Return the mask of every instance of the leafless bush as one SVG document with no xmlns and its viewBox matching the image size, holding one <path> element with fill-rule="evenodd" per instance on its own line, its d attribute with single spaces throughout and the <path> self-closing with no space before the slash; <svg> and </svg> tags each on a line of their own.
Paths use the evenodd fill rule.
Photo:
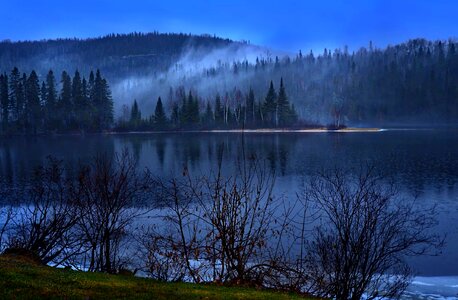
<svg viewBox="0 0 458 300">
<path fill-rule="evenodd" d="M 119 154 L 115 154 L 113 158 L 106 155 L 98 155 L 91 164 L 82 167 L 79 173 L 77 187 L 78 224 L 86 251 L 85 256 L 78 261 L 89 271 L 116 272 L 127 263 L 129 242 L 126 238 L 130 227 L 134 220 L 146 211 L 139 208 L 135 208 L 134 205 L 141 205 L 151 189 L 151 177 L 148 171 L 138 171 L 135 160 L 126 150 Z"/>
<path fill-rule="evenodd" d="M 321 220 L 315 228 L 311 242 L 308 244 L 307 263 L 312 291 L 318 296 L 340 299 L 361 299 L 364 295 L 367 299 L 382 298 L 398 298 L 408 285 L 412 273 L 405 261 L 406 256 L 433 253 L 443 242 L 440 236 L 430 235 L 430 230 L 436 223 L 434 211 L 427 209 L 421 209 L 412 201 L 400 198 L 393 186 L 377 176 L 373 168 L 367 168 L 355 177 L 341 170 L 321 174 L 313 180 L 307 188 L 305 196 L 319 213 Z"/>
<path fill-rule="evenodd" d="M 70 257 L 79 251 L 80 247 L 80 242 L 78 238 L 75 234 L 74 227 L 77 221 L 77 216 L 74 205 L 72 195 L 72 187 L 70 181 L 68 181 L 64 173 L 64 169 L 61 162 L 55 159 L 49 158 L 47 165 L 36 169 L 32 183 L 25 194 L 27 198 L 24 204 L 17 209 L 17 215 L 12 220 L 12 229 L 9 235 L 9 248 L 18 248 L 30 251 L 39 257 L 43 263 L 63 264 Z M 11 219 L 13 213 L 11 209 L 9 216 Z"/>
<path fill-rule="evenodd" d="M 8 232 L 11 224 L 16 214 L 16 212 L 13 206 L 9 205 L 8 206 L 4 206 L 0 207 L 0 252 L 1 252 L 6 248 Z"/>
<path fill-rule="evenodd" d="M 159 196 L 165 206 L 163 210 L 162 226 L 158 226 L 149 234 L 149 242 L 145 244 L 149 248 L 148 257 L 155 260 L 149 260 L 149 271 L 156 277 L 163 279 L 179 278 L 196 282 L 211 281 L 228 283 L 265 285 L 267 277 L 271 278 L 279 272 L 284 271 L 283 257 L 279 255 L 281 248 L 275 241 L 279 243 L 289 224 L 287 220 L 288 210 L 282 210 L 284 202 L 273 198 L 274 175 L 257 159 L 246 162 L 232 175 L 224 176 L 220 170 L 215 174 L 194 178 L 185 172 L 183 178 L 164 181 L 159 179 L 157 183 Z M 160 275 L 165 269 L 170 273 Z"/>
</svg>

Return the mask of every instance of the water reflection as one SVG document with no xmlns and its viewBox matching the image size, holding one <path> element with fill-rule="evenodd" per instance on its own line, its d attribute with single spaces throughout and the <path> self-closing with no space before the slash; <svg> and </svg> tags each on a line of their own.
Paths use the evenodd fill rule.
<svg viewBox="0 0 458 300">
<path fill-rule="evenodd" d="M 205 174 L 221 165 L 223 172 L 230 173 L 236 168 L 236 162 L 244 157 L 248 159 L 256 157 L 264 160 L 271 170 L 277 175 L 276 190 L 292 198 L 302 182 L 303 177 L 327 168 L 338 167 L 357 167 L 362 163 L 374 164 L 388 175 L 394 177 L 407 194 L 419 196 L 420 200 L 428 204 L 434 203 L 439 204 L 443 212 L 441 216 L 439 231 L 449 233 L 448 244 L 442 257 L 419 259 L 415 263 L 424 274 L 434 275 L 439 274 L 446 275 L 455 274 L 458 269 L 458 236 L 457 232 L 458 192 L 458 131 L 386 131 L 374 133 L 324 133 L 308 134 L 290 133 L 272 134 L 196 133 L 109 135 L 65 136 L 31 138 L 27 137 L 0 138 L 0 180 L 5 184 L 13 185 L 17 183 L 26 182 L 34 168 L 44 163 L 48 155 L 64 160 L 67 166 L 75 170 L 81 161 L 87 161 L 98 153 L 102 152 L 113 155 L 127 147 L 138 161 L 138 166 L 142 168 L 147 167 L 157 176 L 179 176 L 185 170 L 197 175 Z"/>
<path fill-rule="evenodd" d="M 180 174 L 184 168 L 196 173 L 205 173 L 221 164 L 226 172 L 230 172 L 235 166 L 234 162 L 240 159 L 242 155 L 264 159 L 277 176 L 294 178 L 313 173 L 324 168 L 344 166 L 356 166 L 362 163 L 374 164 L 396 178 L 402 186 L 416 194 L 433 189 L 439 191 L 447 190 L 456 198 L 455 188 L 458 178 L 458 136 L 456 131 L 388 131 L 377 133 L 362 133 L 340 134 L 330 133 L 308 134 L 238 134 L 216 133 L 210 134 L 196 133 L 116 135 L 103 135 L 44 137 L 29 138 L 23 137 L 8 138 L 0 140 L 0 174 L 2 182 L 11 183 L 28 178 L 32 169 L 43 163 L 48 155 L 52 155 L 75 167 L 80 161 L 84 161 L 100 152 L 113 154 L 127 147 L 138 161 L 140 167 L 148 167 L 158 175 L 169 175 Z"/>
</svg>

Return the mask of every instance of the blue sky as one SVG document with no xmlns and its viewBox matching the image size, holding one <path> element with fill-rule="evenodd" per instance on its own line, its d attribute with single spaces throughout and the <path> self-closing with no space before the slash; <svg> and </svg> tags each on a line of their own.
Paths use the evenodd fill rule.
<svg viewBox="0 0 458 300">
<path fill-rule="evenodd" d="M 292 51 L 314 49 L 333 48 L 347 45 L 352 49 L 367 45 L 371 39 L 375 46 L 382 47 L 404 41 L 411 38 L 422 37 L 429 39 L 445 39 L 458 36 L 458 0 L 396 0 L 365 0 L 261 1 L 240 0 L 224 1 L 181 1 L 175 0 L 153 1 L 80 0 L 76 1 L 48 0 L 0 0 L 0 40 L 7 39 L 16 40 L 67 37 L 92 37 L 112 33 L 125 33 L 135 31 L 147 32 L 156 30 L 162 32 L 207 33 L 239 40 L 243 39 L 279 50 Z"/>
</svg>

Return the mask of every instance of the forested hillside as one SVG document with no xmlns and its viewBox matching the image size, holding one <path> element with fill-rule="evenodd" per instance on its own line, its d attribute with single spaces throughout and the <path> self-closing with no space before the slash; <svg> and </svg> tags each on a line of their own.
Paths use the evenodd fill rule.
<svg viewBox="0 0 458 300">
<path fill-rule="evenodd" d="M 0 71 L 5 79 L 16 66 L 28 74 L 34 70 L 42 82 L 51 67 L 57 75 L 64 70 L 73 73 L 75 69 L 85 74 L 98 68 L 105 75 L 113 93 L 115 119 L 111 126 L 126 129 L 151 129 L 158 128 L 177 129 L 185 127 L 202 128 L 279 127 L 299 126 L 306 124 L 318 124 L 378 126 L 406 126 L 456 125 L 458 121 L 458 44 L 456 40 L 440 41 L 414 40 L 381 49 L 371 45 L 350 52 L 347 48 L 331 50 L 325 49 L 322 53 L 304 52 L 291 55 L 270 52 L 264 48 L 214 37 L 156 33 L 144 34 L 135 33 L 126 35 L 110 35 L 105 37 L 85 40 L 55 40 L 32 42 L 0 42 Z M 157 125 L 156 114 L 159 114 L 161 126 Z"/>
<path fill-rule="evenodd" d="M 46 74 L 51 68 L 58 72 L 65 70 L 73 71 L 78 68 L 82 73 L 87 73 L 94 69 L 101 69 L 111 81 L 131 75 L 148 75 L 154 72 L 166 71 L 182 54 L 188 48 L 195 48 L 210 49 L 216 47 L 223 47 L 229 45 L 233 41 L 209 36 L 198 36 L 187 34 L 163 34 L 154 32 L 150 33 L 113 34 L 97 38 L 83 39 L 65 39 L 34 41 L 21 41 L 17 42 L 5 41 L 0 42 L 0 71 L 9 71 L 15 67 L 29 72 L 33 69 L 40 74 Z"/>
</svg>

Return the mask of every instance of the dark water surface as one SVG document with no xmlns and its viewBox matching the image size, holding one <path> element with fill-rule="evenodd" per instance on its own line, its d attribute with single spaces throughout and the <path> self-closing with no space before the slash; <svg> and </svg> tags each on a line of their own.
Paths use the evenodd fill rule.
<svg viewBox="0 0 458 300">
<path fill-rule="evenodd" d="M 357 168 L 362 163 L 370 163 L 382 168 L 387 174 L 394 177 L 406 195 L 418 197 L 418 201 L 426 206 L 437 203 L 440 213 L 440 223 L 437 231 L 447 234 L 447 244 L 441 256 L 415 259 L 412 263 L 422 276 L 451 276 L 458 275 L 458 130 L 389 130 L 380 132 L 354 133 L 248 133 L 244 135 L 237 133 L 168 133 L 71 136 L 0 138 L 0 181 L 12 184 L 28 178 L 33 168 L 45 162 L 47 156 L 51 155 L 64 160 L 69 166 L 77 166 L 79 161 L 86 161 L 99 152 L 114 153 L 127 147 L 138 159 L 141 167 L 146 166 L 156 174 L 166 176 L 180 174 L 185 167 L 193 174 L 207 173 L 221 163 L 225 171 L 230 172 L 234 167 L 234 162 L 241 157 L 242 147 L 246 157 L 257 157 L 265 160 L 267 164 L 277 175 L 276 191 L 288 197 L 294 197 L 294 193 L 299 190 L 303 177 L 327 168 L 341 166 Z"/>
</svg>

